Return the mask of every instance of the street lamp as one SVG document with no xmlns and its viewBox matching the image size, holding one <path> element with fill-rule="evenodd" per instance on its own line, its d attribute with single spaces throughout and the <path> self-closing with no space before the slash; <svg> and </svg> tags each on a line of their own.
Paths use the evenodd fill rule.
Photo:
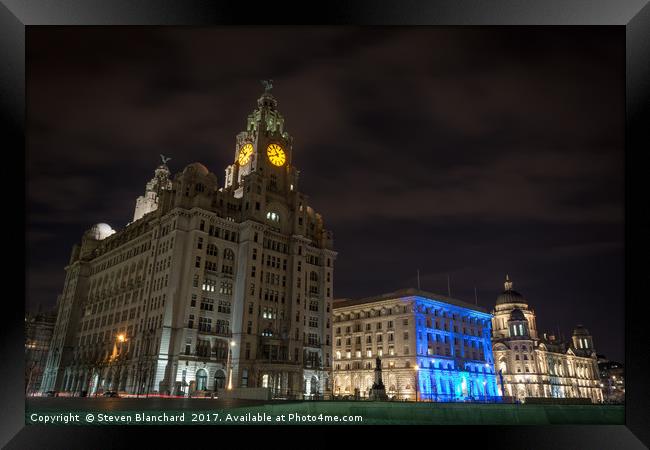
<svg viewBox="0 0 650 450">
<path fill-rule="evenodd" d="M 418 399 L 418 389 L 419 379 L 418 375 L 419 367 L 417 364 L 414 366 L 415 376 L 415 400 L 417 403 Z"/>
<path fill-rule="evenodd" d="M 117 360 L 122 356 L 122 344 L 127 341 L 126 335 L 123 333 L 121 333 L 116 336 L 116 342 L 114 348 L 113 354 L 111 360 L 111 365 Z M 118 361 L 117 370 L 118 368 L 118 374 L 117 387 L 116 391 L 119 390 L 119 378 L 121 375 L 121 361 Z M 119 353 L 117 346 L 119 342 Z"/>
<path fill-rule="evenodd" d="M 232 389 L 232 376 L 231 359 L 231 353 L 232 349 L 236 344 L 237 343 L 234 340 L 230 341 L 230 347 L 228 350 L 227 366 L 228 376 L 228 384 L 227 389 L 230 390 Z"/>
</svg>

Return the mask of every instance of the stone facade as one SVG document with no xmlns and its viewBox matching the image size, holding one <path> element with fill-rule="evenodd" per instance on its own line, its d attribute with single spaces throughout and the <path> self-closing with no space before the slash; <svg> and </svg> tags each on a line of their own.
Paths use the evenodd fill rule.
<svg viewBox="0 0 650 450">
<path fill-rule="evenodd" d="M 44 312 L 40 311 L 36 313 L 28 313 L 25 318 L 25 390 L 27 395 L 31 395 L 39 391 L 46 363 L 56 319 L 56 311 L 50 311 Z"/>
<path fill-rule="evenodd" d="M 504 292 L 498 297 L 493 314 L 493 346 L 495 366 L 498 373 L 499 387 L 503 396 L 511 397 L 523 402 L 530 397 L 559 398 L 586 398 L 595 403 L 602 402 L 603 398 L 600 383 L 596 356 L 591 335 L 585 328 L 578 326 L 573 332 L 571 342 L 561 342 L 556 336 L 544 333 L 540 335 L 537 328 L 535 313 L 523 296 L 514 290 L 512 281 L 506 276 Z"/>
<path fill-rule="evenodd" d="M 414 289 L 407 289 L 375 297 L 357 300 L 342 299 L 335 302 L 333 321 L 333 394 L 340 397 L 351 396 L 367 399 L 374 382 L 375 357 L 381 358 L 383 382 L 389 398 L 426 401 L 494 400 L 498 395 L 490 340 L 491 315 L 479 307 L 454 299 Z"/>
<path fill-rule="evenodd" d="M 308 205 L 307 197 L 298 191 L 298 171 L 292 163 L 292 138 L 284 129 L 284 119 L 277 109 L 277 102 L 268 89 L 258 100 L 257 107 L 248 118 L 245 131 L 235 136 L 234 163 L 227 168 L 224 186 L 219 187 L 216 176 L 200 163 L 192 163 L 172 177 L 165 157 L 136 204 L 133 222 L 117 232 L 105 224 L 98 224 L 83 235 L 81 245 L 75 245 L 68 265 L 42 391 L 55 390 L 80 395 L 112 390 L 138 394 L 149 393 L 189 395 L 231 387 L 236 388 L 269 387 L 274 398 L 297 398 L 327 395 L 330 390 L 331 353 L 330 320 L 335 254 L 331 232 L 324 228 L 322 217 Z"/>
</svg>

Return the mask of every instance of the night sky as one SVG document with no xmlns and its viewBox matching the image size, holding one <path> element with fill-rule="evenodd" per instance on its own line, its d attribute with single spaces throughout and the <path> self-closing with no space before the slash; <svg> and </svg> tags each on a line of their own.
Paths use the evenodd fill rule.
<svg viewBox="0 0 650 450">
<path fill-rule="evenodd" d="M 132 28 L 27 28 L 27 226 L 28 250 L 27 307 L 52 306 L 61 292 L 71 247 L 92 224 L 103 221 L 118 229 L 130 222 L 137 196 L 142 194 L 162 153 L 173 158 L 169 165 L 174 174 L 193 161 L 203 162 L 223 184 L 225 167 L 233 161 L 235 140 L 263 89 L 258 80 L 272 78 L 286 130 L 294 136 L 293 164 L 301 170 L 300 188 L 334 233 L 337 258 L 334 297 L 365 297 L 416 285 L 416 272 L 419 268 L 422 289 L 447 294 L 447 275 L 451 276 L 451 296 L 472 302 L 477 288 L 479 305 L 491 310 L 507 272 L 536 311 L 540 330 L 560 330 L 567 338 L 577 323 L 591 330 L 597 350 L 614 359 L 623 360 L 624 306 L 623 176 L 624 136 L 624 31 L 621 27 L 483 28 Z"/>
</svg>

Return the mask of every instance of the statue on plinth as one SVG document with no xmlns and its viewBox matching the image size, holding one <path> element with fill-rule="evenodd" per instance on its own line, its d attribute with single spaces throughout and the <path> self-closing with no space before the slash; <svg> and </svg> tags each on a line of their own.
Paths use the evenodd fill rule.
<svg viewBox="0 0 650 450">
<path fill-rule="evenodd" d="M 381 360 L 378 356 L 376 359 L 376 367 L 374 371 L 375 379 L 369 395 L 369 399 L 372 400 L 386 401 L 388 398 L 385 387 L 382 380 L 382 375 Z"/>
</svg>

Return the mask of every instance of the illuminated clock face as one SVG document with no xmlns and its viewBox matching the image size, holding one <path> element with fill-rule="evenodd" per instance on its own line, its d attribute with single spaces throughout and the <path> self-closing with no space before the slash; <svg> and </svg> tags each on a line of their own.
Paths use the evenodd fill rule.
<svg viewBox="0 0 650 450">
<path fill-rule="evenodd" d="M 276 144 L 270 144 L 267 148 L 267 154 L 270 162 L 278 167 L 283 165 L 286 161 L 286 157 L 285 153 L 283 149 L 280 145 Z"/>
<path fill-rule="evenodd" d="M 240 150 L 239 152 L 238 159 L 239 164 L 243 166 L 249 162 L 251 158 L 251 156 L 253 152 L 253 145 L 249 143 L 248 143 L 244 145 L 243 145 Z"/>
</svg>

